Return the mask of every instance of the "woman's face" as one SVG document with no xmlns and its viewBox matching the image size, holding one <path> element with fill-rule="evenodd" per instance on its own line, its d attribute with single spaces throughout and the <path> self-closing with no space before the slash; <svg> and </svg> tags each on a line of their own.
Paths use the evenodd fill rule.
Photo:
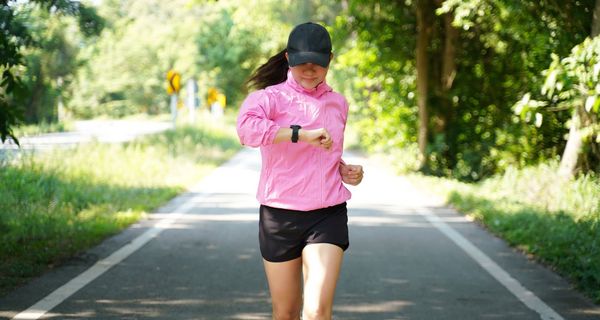
<svg viewBox="0 0 600 320">
<path fill-rule="evenodd" d="M 317 64 L 309 63 L 304 63 L 290 68 L 294 80 L 298 83 L 303 87 L 307 89 L 312 89 L 325 80 L 327 73 L 329 68 L 325 68 Z M 286 57 L 287 59 L 287 52 Z"/>
</svg>

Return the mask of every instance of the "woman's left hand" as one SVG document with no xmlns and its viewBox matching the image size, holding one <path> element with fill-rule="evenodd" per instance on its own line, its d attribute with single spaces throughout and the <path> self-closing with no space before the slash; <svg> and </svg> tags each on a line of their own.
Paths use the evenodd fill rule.
<svg viewBox="0 0 600 320">
<path fill-rule="evenodd" d="M 364 175 L 363 167 L 360 165 L 356 165 L 344 164 L 340 163 L 339 170 L 342 177 L 342 181 L 347 184 L 355 186 L 361 183 Z"/>
</svg>

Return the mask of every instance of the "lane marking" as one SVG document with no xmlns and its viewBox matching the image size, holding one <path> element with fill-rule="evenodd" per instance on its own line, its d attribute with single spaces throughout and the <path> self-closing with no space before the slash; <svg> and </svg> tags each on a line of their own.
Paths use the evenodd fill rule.
<svg viewBox="0 0 600 320">
<path fill-rule="evenodd" d="M 196 196 L 188 199 L 170 214 L 141 235 L 106 258 L 99 261 L 93 266 L 68 282 L 26 310 L 16 315 L 12 320 L 31 320 L 38 319 L 114 266 L 122 261 L 153 239 L 183 216 L 201 200 L 213 193 L 200 193 Z M 441 232 L 450 239 L 523 303 L 529 308 L 539 314 L 542 320 L 565 320 L 560 315 L 547 305 L 532 292 L 528 290 L 484 253 L 445 222 L 431 210 L 420 206 L 416 211 Z M 204 180 L 214 177 L 218 171 L 229 165 L 244 152 L 242 151 L 232 158 L 229 162 L 218 168 Z M 254 219 L 242 214 L 234 218 L 250 222 Z M 220 221 L 217 216 L 206 219 Z"/>
<path fill-rule="evenodd" d="M 417 211 L 436 228 L 450 239 L 480 265 L 485 270 L 523 303 L 529 308 L 539 314 L 541 320 L 563 320 L 565 319 L 529 290 L 522 285 L 515 279 L 478 248 L 454 229 L 446 223 L 430 209 L 421 207 Z"/>
<path fill-rule="evenodd" d="M 11 319 L 15 320 L 37 320 L 78 291 L 138 250 L 165 230 L 167 229 L 177 220 L 188 213 L 197 203 L 216 192 L 214 187 L 221 180 L 228 180 L 218 176 L 222 171 L 226 170 L 230 167 L 248 165 L 248 161 L 243 161 L 243 150 L 221 166 L 217 168 L 207 176 L 195 187 L 189 190 L 198 194 L 186 200 L 164 218 L 159 221 L 142 234 L 107 257 L 95 263 L 94 265 L 48 295 L 27 309 L 21 312 Z M 211 188 L 212 192 L 201 192 L 202 186 L 207 186 Z"/>
<path fill-rule="evenodd" d="M 179 207 L 177 211 L 182 213 L 178 214 L 174 214 L 170 217 L 162 219 L 148 230 L 109 256 L 97 262 L 91 267 L 27 309 L 16 315 L 12 320 L 30 320 L 39 319 L 48 312 L 94 280 L 141 248 L 147 243 L 158 236 L 161 232 L 165 230 L 186 212 L 193 207 L 193 203 L 187 201 Z M 201 194 L 205 197 L 209 194 Z"/>
</svg>

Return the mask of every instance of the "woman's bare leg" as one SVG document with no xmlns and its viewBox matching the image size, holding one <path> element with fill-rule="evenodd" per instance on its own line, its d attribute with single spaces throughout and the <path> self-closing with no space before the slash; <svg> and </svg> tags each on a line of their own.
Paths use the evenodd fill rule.
<svg viewBox="0 0 600 320">
<path fill-rule="evenodd" d="M 303 320 L 330 320 L 332 316 L 333 301 L 337 282 L 343 259 L 343 250 L 338 246 L 332 244 L 320 243 L 307 245 L 304 249 L 302 255 L 304 278 L 304 297 Z"/>
<path fill-rule="evenodd" d="M 263 260 L 271 296 L 273 309 L 273 320 L 299 320 L 302 303 L 302 257 L 284 262 L 271 262 Z"/>
</svg>

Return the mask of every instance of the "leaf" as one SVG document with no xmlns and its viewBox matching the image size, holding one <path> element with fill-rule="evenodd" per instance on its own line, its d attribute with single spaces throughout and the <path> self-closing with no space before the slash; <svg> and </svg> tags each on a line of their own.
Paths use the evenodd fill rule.
<svg viewBox="0 0 600 320">
<path fill-rule="evenodd" d="M 540 113 L 536 113 L 535 116 L 535 126 L 539 128 L 540 127 L 541 127 L 543 119 L 543 115 Z"/>
<path fill-rule="evenodd" d="M 543 86 L 541 90 L 541 93 L 550 97 L 553 95 L 556 83 L 558 72 L 558 70 L 554 69 L 549 72 L 549 73 Z"/>
<path fill-rule="evenodd" d="M 528 104 L 530 100 L 530 93 L 526 93 L 522 98 L 521 100 L 516 103 L 514 108 L 514 112 L 516 115 L 520 115 L 522 117 L 527 110 L 528 112 Z"/>
<path fill-rule="evenodd" d="M 587 112 L 591 112 L 592 108 L 594 105 L 597 99 L 597 95 L 591 95 L 587 97 L 585 103 L 585 109 Z"/>
<path fill-rule="evenodd" d="M 594 63 L 593 70 L 593 80 L 597 82 L 598 81 L 598 77 L 600 73 L 600 62 L 595 64 Z"/>
</svg>

